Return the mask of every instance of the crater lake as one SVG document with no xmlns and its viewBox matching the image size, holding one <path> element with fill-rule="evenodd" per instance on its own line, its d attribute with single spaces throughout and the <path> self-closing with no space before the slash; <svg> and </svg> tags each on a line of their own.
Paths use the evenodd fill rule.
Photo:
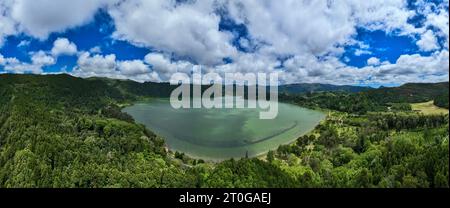
<svg viewBox="0 0 450 208">
<path fill-rule="evenodd" d="M 294 105 L 280 102 L 278 105 L 278 114 L 276 118 L 265 120 L 259 119 L 259 113 L 266 109 L 254 108 L 216 108 L 208 109 L 204 108 L 176 109 L 172 108 L 168 99 L 151 99 L 144 102 L 139 102 L 125 108 L 122 110 L 132 116 L 136 122 L 144 124 L 146 127 L 165 139 L 166 144 L 170 150 L 184 153 L 190 157 L 212 161 L 219 161 L 232 158 L 255 157 L 276 149 L 280 145 L 290 143 L 294 141 L 299 137 L 314 129 L 325 116 L 323 112 L 304 108 Z"/>
</svg>

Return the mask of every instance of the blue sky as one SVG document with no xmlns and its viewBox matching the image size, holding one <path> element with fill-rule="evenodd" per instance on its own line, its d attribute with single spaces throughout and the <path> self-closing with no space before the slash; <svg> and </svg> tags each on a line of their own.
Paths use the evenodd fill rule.
<svg viewBox="0 0 450 208">
<path fill-rule="evenodd" d="M 51 50 L 54 42 L 57 38 L 66 38 L 77 45 L 78 50 L 83 51 L 88 51 L 95 47 L 99 47 L 104 54 L 115 54 L 118 60 L 143 59 L 145 55 L 149 53 L 151 49 L 143 47 L 137 47 L 125 41 L 117 40 L 111 38 L 111 34 L 114 30 L 114 25 L 106 12 L 100 10 L 95 16 L 93 21 L 85 25 L 69 29 L 61 33 L 51 33 L 48 38 L 44 40 L 40 40 L 23 34 L 16 36 L 8 36 L 3 46 L 0 50 L 0 54 L 7 54 L 10 56 L 15 57 L 22 61 L 29 62 L 30 60 L 29 52 L 43 50 Z M 64 68 L 69 71 L 76 66 L 77 58 L 76 56 L 63 55 L 58 58 L 57 62 L 53 65 L 44 67 L 43 72 L 57 72 Z M 28 41 L 30 45 L 19 47 L 17 46 L 23 41 Z"/>
<path fill-rule="evenodd" d="M 46 0 L 16 0 L 0 3 L 0 73 L 36 73 L 41 74 L 62 72 L 82 77 L 99 76 L 140 81 L 167 81 L 172 73 L 196 71 L 224 73 L 233 72 L 280 72 L 281 83 L 315 82 L 339 84 L 378 86 L 394 86 L 409 82 L 431 82 L 448 81 L 448 1 L 412 1 L 394 0 L 389 3 L 374 1 L 367 3 L 349 1 L 312 1 L 312 3 L 283 1 L 228 1 L 224 0 L 208 1 L 150 1 L 134 0 L 116 1 L 94 0 L 90 3 L 73 2 L 64 0 L 56 4 Z"/>
</svg>

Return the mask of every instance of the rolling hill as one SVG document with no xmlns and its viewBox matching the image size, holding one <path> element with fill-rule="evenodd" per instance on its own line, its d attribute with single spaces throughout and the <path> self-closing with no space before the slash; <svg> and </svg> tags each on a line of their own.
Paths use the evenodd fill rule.
<svg viewBox="0 0 450 208">
<path fill-rule="evenodd" d="M 345 92 L 361 92 L 370 90 L 373 88 L 367 87 L 354 86 L 346 85 L 333 85 L 329 84 L 309 83 L 300 83 L 298 84 L 294 84 L 282 85 L 279 87 L 279 91 L 281 92 L 295 94 L 305 93 L 324 92 L 338 92 L 336 91 Z"/>
<path fill-rule="evenodd" d="M 416 103 L 425 102 L 433 100 L 440 100 L 438 106 L 448 108 L 449 82 L 442 82 L 438 83 L 408 83 L 398 87 L 387 87 L 376 89 L 371 90 L 364 93 L 372 100 L 379 103 Z"/>
</svg>

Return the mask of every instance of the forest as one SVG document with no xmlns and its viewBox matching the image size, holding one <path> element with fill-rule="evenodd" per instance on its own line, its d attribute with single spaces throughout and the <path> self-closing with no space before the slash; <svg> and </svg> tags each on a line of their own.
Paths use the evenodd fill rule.
<svg viewBox="0 0 450 208">
<path fill-rule="evenodd" d="M 303 188 L 320 187 L 353 187 L 358 188 L 373 187 L 392 188 L 409 187 L 413 188 L 420 187 L 428 188 L 449 187 L 449 114 L 428 114 L 412 111 L 409 103 L 423 102 L 433 100 L 436 106 L 448 108 L 448 83 L 426 84 L 408 84 L 395 88 L 384 88 L 354 92 L 328 92 L 284 93 L 280 95 L 280 100 L 305 107 L 328 111 L 328 117 L 310 133 L 299 138 L 292 144 L 284 145 L 262 157 L 252 158 L 232 159 L 217 163 L 194 159 L 178 152 L 172 152 L 165 147 L 164 140 L 133 120 L 129 115 L 121 112 L 121 107 L 146 97 L 164 97 L 172 89 L 168 84 L 146 83 L 93 78 L 89 79 L 76 78 L 68 75 L 18 75 L 2 74 L 0 78 L 0 187 L 141 187 L 156 188 L 179 187 L 298 187 Z"/>
</svg>

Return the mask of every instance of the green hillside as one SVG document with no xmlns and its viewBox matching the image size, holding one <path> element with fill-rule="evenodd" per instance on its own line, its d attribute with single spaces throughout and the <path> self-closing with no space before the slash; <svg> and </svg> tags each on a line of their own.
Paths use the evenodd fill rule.
<svg viewBox="0 0 450 208">
<path fill-rule="evenodd" d="M 139 86 L 139 83 L 102 79 L 84 79 L 63 75 L 9 75 L 0 75 L 0 187 L 187 187 L 214 186 L 215 181 L 208 182 L 203 176 L 210 174 L 211 165 L 176 154 L 168 152 L 164 145 L 164 141 L 120 111 L 117 104 L 134 101 L 141 93 L 133 95 L 130 84 Z M 259 176 L 252 179 L 253 186 L 268 187 L 288 187 L 295 184 L 288 175 L 275 166 L 261 161 L 248 160 L 236 163 L 237 166 L 244 165 Z M 157 90 L 147 91 L 148 84 L 142 84 L 143 95 L 154 95 Z M 286 179 L 279 181 L 265 176 L 276 175 L 278 179 Z M 222 165 L 228 169 L 228 165 L 235 165 L 229 162 Z M 187 168 L 195 164 L 195 168 Z"/>
<path fill-rule="evenodd" d="M 305 106 L 318 106 L 330 112 L 326 120 L 307 135 L 300 137 L 292 144 L 284 145 L 260 158 L 231 160 L 215 163 L 192 159 L 181 153 L 168 151 L 163 140 L 141 125 L 134 122 L 130 116 L 121 112 L 119 106 L 146 97 L 164 96 L 169 92 L 164 85 L 148 83 L 143 84 L 127 81 L 94 78 L 90 79 L 75 78 L 68 75 L 16 75 L 2 74 L 0 78 L 0 187 L 227 187 L 444 187 L 448 187 L 449 160 L 448 115 L 424 115 L 411 112 L 389 113 L 374 113 L 372 102 L 365 94 L 331 93 L 318 93 L 297 97 L 284 97 L 285 101 Z M 420 92 L 410 91 L 414 95 L 429 96 Z M 442 88 L 429 90 L 438 92 Z"/>
<path fill-rule="evenodd" d="M 302 84 L 297 84 L 281 85 L 279 88 L 279 92 L 295 94 L 302 93 L 326 92 L 361 92 L 370 90 L 371 88 L 367 87 L 363 87 L 346 85 L 333 85 L 329 84 L 309 83 L 300 83 Z"/>
<path fill-rule="evenodd" d="M 433 100 L 438 97 L 447 95 L 447 104 L 448 102 L 449 86 L 449 82 L 443 82 L 439 83 L 411 83 L 405 84 L 399 87 L 388 87 L 371 90 L 366 92 L 369 98 L 380 103 L 418 103 Z"/>
</svg>

